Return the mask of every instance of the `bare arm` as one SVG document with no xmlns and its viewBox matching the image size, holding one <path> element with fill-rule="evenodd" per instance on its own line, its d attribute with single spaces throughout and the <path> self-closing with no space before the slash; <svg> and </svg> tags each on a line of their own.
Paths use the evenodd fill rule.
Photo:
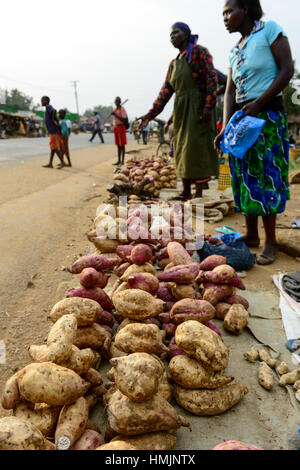
<svg viewBox="0 0 300 470">
<path fill-rule="evenodd" d="M 230 67 L 228 74 L 226 89 L 224 99 L 223 123 L 223 129 L 225 129 L 228 123 L 233 115 L 235 111 L 236 101 L 236 87 L 233 81 L 232 76 L 232 70 Z"/>
</svg>

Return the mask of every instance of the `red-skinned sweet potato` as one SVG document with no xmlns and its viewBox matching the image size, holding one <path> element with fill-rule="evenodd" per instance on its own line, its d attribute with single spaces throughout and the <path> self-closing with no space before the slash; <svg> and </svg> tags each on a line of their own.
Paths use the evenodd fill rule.
<svg viewBox="0 0 300 470">
<path fill-rule="evenodd" d="M 157 278 L 153 275 L 149 273 L 138 273 L 129 277 L 127 281 L 131 289 L 139 289 L 147 292 L 152 295 L 154 295 L 157 293 L 159 286 L 159 282 Z"/>
<path fill-rule="evenodd" d="M 183 299 L 174 305 L 170 312 L 170 318 L 178 324 L 188 320 L 193 320 L 198 321 L 202 323 L 207 322 L 211 320 L 215 317 L 215 308 L 209 303 L 203 300 Z"/>
<path fill-rule="evenodd" d="M 119 245 L 116 250 L 115 252 L 125 263 L 129 263 L 131 262 L 130 255 L 131 257 L 131 253 L 134 247 L 131 245 Z"/>
<path fill-rule="evenodd" d="M 122 263 L 118 268 L 117 266 L 114 270 L 114 274 L 118 277 L 121 278 L 128 268 L 129 268 L 130 264 L 131 263 Z"/>
<path fill-rule="evenodd" d="M 219 284 L 221 285 L 216 285 L 213 287 L 206 289 L 205 290 L 203 294 L 203 300 L 207 301 L 213 305 L 215 305 L 221 301 L 232 295 L 233 295 L 234 289 L 232 286 L 227 285 L 223 285 Z"/>
<path fill-rule="evenodd" d="M 106 287 L 109 279 L 109 276 L 101 272 L 99 272 L 93 268 L 86 268 L 81 272 L 80 277 L 80 283 L 83 287 L 88 288 L 100 287 L 102 289 Z"/>
<path fill-rule="evenodd" d="M 157 297 L 165 302 L 173 302 L 177 300 L 175 299 L 170 291 L 168 284 L 169 283 L 164 282 L 160 282 L 159 285 L 159 287 L 157 293 Z"/>
<path fill-rule="evenodd" d="M 231 307 L 231 305 L 225 302 L 220 302 L 215 305 L 216 312 L 215 317 L 218 319 L 223 320 L 230 309 Z"/>
<path fill-rule="evenodd" d="M 119 260 L 115 258 L 111 258 L 105 257 L 101 255 L 92 255 L 90 256 L 85 256 L 78 259 L 72 266 L 69 270 L 72 274 L 79 274 L 86 268 L 93 268 L 99 271 L 111 270 L 119 264 Z"/>
<path fill-rule="evenodd" d="M 69 289 L 68 293 L 67 294 L 67 298 L 77 297 L 86 298 L 93 300 L 99 303 L 99 304 L 102 308 L 111 312 L 113 307 L 112 303 L 110 299 L 106 293 L 100 288 L 99 287 L 95 287 L 95 288 L 88 289 L 84 288 L 78 289 Z"/>
<path fill-rule="evenodd" d="M 192 284 L 195 280 L 199 272 L 199 266 L 196 262 L 188 265 L 178 265 L 160 274 L 159 279 L 161 281 L 170 282 L 174 282 L 178 284 Z"/>
<path fill-rule="evenodd" d="M 194 263 L 191 257 L 185 249 L 181 244 L 175 241 L 168 244 L 167 248 L 170 260 L 176 267 L 176 265 L 180 265 L 193 264 Z"/>
<path fill-rule="evenodd" d="M 226 258 L 222 256 L 216 255 L 211 255 L 201 262 L 200 266 L 200 270 L 207 271 L 211 271 L 217 267 L 226 264 Z"/>
<path fill-rule="evenodd" d="M 246 310 L 250 309 L 249 308 L 249 304 L 248 300 L 241 296 L 237 295 L 234 295 L 227 298 L 226 299 L 226 303 L 231 304 L 229 305 L 239 304 L 243 305 Z"/>
<path fill-rule="evenodd" d="M 131 262 L 134 264 L 139 265 L 143 265 L 146 263 L 151 261 L 153 255 L 151 247 L 149 245 L 141 244 L 137 244 L 133 249 L 131 253 Z"/>
</svg>

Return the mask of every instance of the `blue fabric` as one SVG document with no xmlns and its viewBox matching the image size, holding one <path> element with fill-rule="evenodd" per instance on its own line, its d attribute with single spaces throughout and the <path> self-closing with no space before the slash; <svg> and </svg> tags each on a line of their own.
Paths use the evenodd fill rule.
<svg viewBox="0 0 300 470">
<path fill-rule="evenodd" d="M 235 120 L 243 115 L 243 111 L 238 111 L 233 115 L 226 128 L 225 133 L 220 146 L 223 153 L 232 155 L 237 158 L 243 158 L 250 147 L 252 147 L 260 136 L 262 129 L 266 122 L 265 120 L 256 118 L 251 116 L 246 116 L 237 122 Z"/>
<path fill-rule="evenodd" d="M 197 44 L 199 37 L 198 35 L 192 35 L 189 26 L 186 24 L 181 22 L 177 22 L 171 27 L 174 28 L 178 28 L 185 32 L 187 32 L 189 35 L 189 40 L 187 48 L 187 57 L 188 63 L 191 63 L 192 59 L 192 53 L 193 47 L 196 43 Z"/>
<path fill-rule="evenodd" d="M 246 101 L 255 99 L 262 95 L 271 85 L 275 79 L 278 73 L 278 68 L 271 50 L 271 46 L 281 33 L 284 37 L 286 34 L 283 30 L 276 22 L 272 21 L 265 22 L 257 21 L 250 35 L 241 49 L 236 45 L 232 50 L 229 57 L 230 66 L 232 69 L 232 77 L 236 87 L 236 102 L 241 103 Z"/>
<path fill-rule="evenodd" d="M 69 129 L 67 125 L 67 123 L 65 119 L 64 119 L 60 121 L 61 133 L 62 137 L 69 137 L 70 133 Z"/>
</svg>

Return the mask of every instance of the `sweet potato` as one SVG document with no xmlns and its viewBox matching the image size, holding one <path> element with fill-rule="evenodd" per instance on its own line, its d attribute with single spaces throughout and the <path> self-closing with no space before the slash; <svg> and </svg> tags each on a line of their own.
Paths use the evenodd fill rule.
<svg viewBox="0 0 300 470">
<path fill-rule="evenodd" d="M 69 270 L 73 274 L 79 274 L 86 268 L 93 268 L 99 271 L 111 270 L 120 263 L 117 258 L 110 258 L 100 255 L 91 255 L 89 256 L 85 256 L 78 259 Z"/>
<path fill-rule="evenodd" d="M 156 294 L 159 287 L 159 282 L 157 278 L 153 275 L 148 273 L 138 273 L 128 277 L 127 283 L 131 289 L 139 289 L 149 293 L 149 294 L 154 295 Z"/>
<path fill-rule="evenodd" d="M 188 265 L 178 265 L 172 268 L 167 271 L 165 271 L 159 275 L 159 280 L 166 282 L 174 282 L 178 284 L 192 284 L 195 280 L 199 272 L 199 266 L 196 262 Z"/>
<path fill-rule="evenodd" d="M 120 279 L 123 282 L 127 282 L 128 278 L 133 275 L 135 274 L 142 273 L 148 273 L 153 275 L 154 276 L 156 275 L 156 271 L 152 264 L 148 263 L 143 264 L 145 265 L 139 265 L 133 264 L 128 268 Z"/>
<path fill-rule="evenodd" d="M 209 272 L 207 271 L 200 270 L 198 276 L 196 278 L 195 282 L 199 285 L 205 282 L 207 282 L 206 274 Z"/>
<path fill-rule="evenodd" d="M 219 336 L 221 337 L 222 336 L 221 332 L 218 327 L 217 327 L 213 321 L 210 321 L 202 323 L 213 331 Z"/>
<path fill-rule="evenodd" d="M 118 267 L 117 266 L 114 270 L 114 274 L 118 277 L 121 278 L 126 271 L 130 266 L 130 263 L 123 263 Z"/>
<path fill-rule="evenodd" d="M 22 419 L 12 416 L 1 418 L 0 421 L 0 450 L 14 450 L 18 451 L 31 450 L 55 450 L 55 447 L 48 441 L 45 438 L 39 430 L 29 422 L 26 422 Z"/>
<path fill-rule="evenodd" d="M 293 388 L 293 390 L 297 391 L 300 390 L 300 380 L 298 380 L 294 383 Z"/>
<path fill-rule="evenodd" d="M 242 383 L 237 381 L 233 381 L 214 390 L 207 390 L 203 389 L 193 390 L 188 390 L 175 384 L 174 387 L 174 395 L 178 404 L 191 413 L 200 416 L 214 416 L 225 412 L 237 404 L 248 392 L 247 387 Z"/>
<path fill-rule="evenodd" d="M 267 351 L 263 349 L 259 350 L 259 359 L 264 362 L 270 367 L 273 369 L 274 369 L 277 363 L 277 361 L 271 357 Z"/>
<path fill-rule="evenodd" d="M 129 443 L 124 441 L 116 440 L 116 441 L 105 444 L 97 448 L 96 447 L 96 451 L 116 451 L 114 450 L 123 451 L 134 451 L 138 450 L 137 448 Z"/>
<path fill-rule="evenodd" d="M 174 409 L 167 401 L 163 399 L 157 394 L 145 402 L 139 403 L 135 403 L 118 391 L 113 394 L 109 400 L 107 408 L 108 422 L 112 429 L 119 434 L 131 436 L 144 434 L 152 432 L 163 431 L 175 431 L 182 426 L 188 427 L 189 423 L 182 417 L 176 413 Z"/>
<path fill-rule="evenodd" d="M 96 323 L 89 327 L 84 327 L 78 328 L 74 342 L 74 345 L 80 349 L 91 348 L 97 350 L 101 349 L 105 351 L 109 351 L 111 344 L 112 336 L 106 329 Z"/>
<path fill-rule="evenodd" d="M 112 342 L 110 350 L 110 358 L 113 358 L 127 356 L 127 353 L 124 352 L 120 350 L 116 347 L 114 342 Z"/>
<path fill-rule="evenodd" d="M 288 373 L 289 371 L 289 367 L 287 363 L 283 361 L 278 365 L 276 367 L 276 371 L 280 376 Z"/>
<path fill-rule="evenodd" d="M 48 335 L 47 341 L 48 353 L 48 362 L 62 363 L 69 359 L 72 351 L 72 344 L 76 336 L 77 328 L 77 320 L 75 315 L 71 314 L 69 315 L 65 315 L 58 320 L 53 326 L 50 331 Z"/>
<path fill-rule="evenodd" d="M 171 261 L 175 266 L 178 265 L 185 265 L 192 264 L 194 263 L 192 258 L 181 244 L 175 241 L 174 242 L 170 242 L 167 247 L 168 254 Z"/>
<path fill-rule="evenodd" d="M 235 295 L 231 296 L 228 296 L 228 298 L 226 298 L 226 303 L 231 304 L 229 305 L 239 304 L 243 305 L 243 306 L 248 312 L 249 307 L 249 303 L 248 300 L 243 297 L 239 295 Z"/>
<path fill-rule="evenodd" d="M 111 359 L 110 363 L 114 368 L 114 373 L 115 383 L 118 389 L 132 401 L 139 403 L 148 399 L 157 393 L 159 383 L 164 371 L 163 363 L 157 358 L 146 353 L 134 353 L 124 357 Z"/>
<path fill-rule="evenodd" d="M 87 289 L 82 287 L 81 289 L 73 289 L 75 288 L 69 289 L 69 290 L 67 294 L 67 298 L 71 298 L 75 297 L 86 298 L 96 301 L 103 309 L 108 311 L 111 312 L 113 307 L 112 303 L 110 299 L 104 290 L 98 287 Z"/>
<path fill-rule="evenodd" d="M 220 302 L 226 299 L 226 303 L 227 302 L 227 298 L 233 295 L 234 289 L 233 287 L 225 284 L 221 284 L 219 285 L 214 285 L 214 287 L 211 287 L 204 290 L 203 296 L 203 300 L 205 300 L 213 305 L 215 305 Z"/>
<path fill-rule="evenodd" d="M 177 326 L 175 324 L 171 323 L 164 323 L 162 326 L 162 330 L 166 332 L 166 336 L 167 338 L 171 338 L 175 336 L 175 334 Z"/>
<path fill-rule="evenodd" d="M 128 444 L 133 445 L 136 449 L 141 450 L 154 450 L 158 451 L 163 450 L 172 450 L 176 443 L 176 437 L 172 434 L 165 432 L 157 432 L 155 433 L 150 433 L 139 436 L 130 436 L 120 435 L 113 439 L 112 442 L 119 441 L 125 442 Z"/>
<path fill-rule="evenodd" d="M 46 437 L 51 437 L 54 433 L 60 410 L 60 406 L 51 406 L 43 403 L 35 405 L 24 401 L 22 401 L 13 409 L 13 415 L 18 418 L 24 421 L 29 423 L 34 426 Z"/>
<path fill-rule="evenodd" d="M 123 317 L 135 320 L 142 320 L 156 316 L 164 311 L 164 302 L 159 299 L 154 298 L 152 295 L 144 291 L 136 289 L 129 289 L 113 295 L 113 302 L 116 309 Z"/>
<path fill-rule="evenodd" d="M 178 356 L 179 355 L 186 355 L 186 353 L 176 345 L 175 337 L 173 337 L 170 341 L 168 348 L 168 359 L 170 360 L 174 357 Z"/>
<path fill-rule="evenodd" d="M 170 316 L 171 320 L 175 320 L 176 324 L 179 324 L 185 321 L 189 320 L 193 320 L 201 322 L 205 322 L 209 321 L 213 319 L 215 315 L 215 308 L 209 303 L 204 300 L 183 299 L 175 304 L 172 308 L 170 312 Z"/>
<path fill-rule="evenodd" d="M 181 300 L 190 298 L 191 299 L 195 299 L 196 293 L 195 289 L 194 289 L 193 285 L 182 285 L 174 283 L 172 283 L 171 286 L 171 291 L 174 298 L 179 301 Z"/>
<path fill-rule="evenodd" d="M 216 389 L 233 381 L 233 377 L 226 376 L 219 372 L 214 372 L 205 368 L 197 361 L 186 356 L 179 355 L 172 358 L 169 364 L 169 372 L 173 381 L 178 385 L 186 389 Z"/>
<path fill-rule="evenodd" d="M 147 245 L 141 244 L 135 245 L 131 253 L 131 262 L 134 264 L 139 265 L 143 265 L 146 263 L 151 261 L 153 255 L 152 253 L 152 249 Z"/>
<path fill-rule="evenodd" d="M 137 352 L 145 352 L 151 354 L 155 354 L 159 355 L 164 352 L 168 351 L 167 347 L 163 343 L 162 333 L 156 325 L 150 325 L 139 323 L 129 324 L 116 334 L 115 339 L 115 344 L 120 350 L 130 354 Z"/>
<path fill-rule="evenodd" d="M 76 316 L 77 322 L 77 327 L 84 326 L 89 326 L 96 322 L 103 310 L 101 306 L 96 302 L 94 300 L 76 297 L 72 298 L 66 298 L 55 304 L 50 313 L 49 318 L 55 324 L 62 316 L 72 314 Z"/>
<path fill-rule="evenodd" d="M 225 302 L 218 302 L 215 306 L 215 311 L 216 309 L 215 316 L 216 318 L 223 321 L 226 315 L 229 311 L 231 307 L 231 305 Z"/>
<path fill-rule="evenodd" d="M 95 369 L 93 368 L 89 368 L 88 371 L 83 374 L 82 373 L 82 377 L 85 381 L 90 383 L 91 385 L 96 386 L 101 385 L 103 382 L 103 380 L 100 373 Z"/>
<path fill-rule="evenodd" d="M 88 405 L 84 397 L 79 397 L 75 402 L 70 405 L 65 405 L 61 410 L 56 428 L 55 435 L 55 445 L 58 450 L 67 450 L 80 438 L 84 431 L 87 423 L 88 419 L 89 410 Z"/>
<path fill-rule="evenodd" d="M 171 384 L 170 384 L 167 372 L 165 371 L 162 376 L 159 382 L 157 394 L 162 398 L 169 402 L 171 402 L 173 394 L 173 390 Z"/>
<path fill-rule="evenodd" d="M 214 332 L 200 323 L 195 321 L 188 321 L 178 326 L 175 335 L 176 344 L 189 356 L 196 359 L 198 361 L 205 367 L 214 371 L 223 371 L 227 366 L 229 358 L 229 350 L 224 344 L 221 338 Z"/>
<path fill-rule="evenodd" d="M 80 277 L 80 283 L 83 287 L 88 288 L 99 287 L 103 289 L 106 287 L 109 279 L 108 275 L 101 272 L 96 271 L 94 268 L 86 268 L 81 272 Z"/>
<path fill-rule="evenodd" d="M 86 429 L 82 435 L 75 443 L 71 448 L 70 450 L 76 450 L 80 451 L 89 450 L 94 450 L 101 446 L 105 443 L 103 436 L 94 430 L 88 429 Z"/>
<path fill-rule="evenodd" d="M 224 328 L 228 331 L 233 333 L 237 335 L 240 335 L 245 327 L 249 324 L 249 314 L 243 306 L 235 304 L 236 305 L 232 305 L 229 311 L 226 315 L 224 319 Z"/>
<path fill-rule="evenodd" d="M 23 369 L 18 380 L 19 391 L 22 398 L 32 403 L 44 403 L 56 406 L 70 404 L 82 396 L 88 391 L 90 384 L 86 382 L 77 374 L 71 370 L 49 362 L 40 364 L 36 363 L 30 364 Z"/>
<path fill-rule="evenodd" d="M 234 277 L 229 281 L 228 280 L 228 284 L 234 287 L 235 287 L 240 290 L 246 290 L 246 287 L 242 279 L 237 275 Z"/>
<path fill-rule="evenodd" d="M 18 383 L 18 379 L 22 371 L 18 371 L 6 381 L 4 388 L 4 389 L 1 400 L 1 404 L 2 406 L 5 410 L 14 409 L 20 401 L 21 399 L 19 391 Z"/>
<path fill-rule="evenodd" d="M 222 265 L 226 265 L 226 258 L 222 256 L 216 255 L 211 255 L 203 260 L 200 264 L 200 270 L 207 271 L 211 271 L 217 267 Z"/>
<path fill-rule="evenodd" d="M 215 451 L 251 451 L 264 450 L 264 449 L 251 444 L 247 444 L 240 441 L 232 440 L 228 440 L 230 441 L 223 442 L 219 444 L 212 449 Z"/>
<path fill-rule="evenodd" d="M 252 347 L 251 350 L 245 353 L 244 352 L 244 357 L 247 361 L 251 362 L 252 361 L 257 361 L 259 358 L 259 352 L 256 348 Z"/>
<path fill-rule="evenodd" d="M 119 245 L 116 250 L 115 253 L 126 263 L 131 263 L 131 253 L 134 247 L 131 245 Z"/>
<path fill-rule="evenodd" d="M 264 362 L 263 362 L 259 365 L 258 370 L 258 372 L 257 372 L 259 384 L 264 388 L 269 391 L 273 388 L 274 384 L 274 378 L 273 373 L 270 367 Z"/>
<path fill-rule="evenodd" d="M 294 385 L 294 383 L 300 379 L 300 369 L 295 369 L 292 371 L 282 375 L 280 378 L 279 385 L 283 386 L 290 385 Z"/>
<path fill-rule="evenodd" d="M 168 283 L 164 282 L 160 282 L 159 285 L 159 287 L 157 293 L 157 297 L 165 302 L 171 301 L 172 302 L 177 300 L 175 299 L 170 291 Z"/>
<path fill-rule="evenodd" d="M 226 284 L 230 281 L 236 276 L 236 272 L 235 271 L 231 266 L 227 265 L 220 265 L 222 266 L 218 266 L 211 271 L 206 273 L 206 281 L 211 282 L 215 284 Z"/>
</svg>

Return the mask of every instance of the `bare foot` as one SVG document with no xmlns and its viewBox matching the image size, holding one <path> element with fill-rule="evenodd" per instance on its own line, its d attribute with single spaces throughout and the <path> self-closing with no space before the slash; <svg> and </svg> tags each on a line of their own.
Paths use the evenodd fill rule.
<svg viewBox="0 0 300 470">
<path fill-rule="evenodd" d="M 273 264 L 276 259 L 278 252 L 278 246 L 273 244 L 266 244 L 262 253 L 258 258 L 257 260 L 257 264 L 262 265 L 268 265 Z"/>
<path fill-rule="evenodd" d="M 260 239 L 258 239 L 252 238 L 246 235 L 242 237 L 241 236 L 240 240 L 244 241 L 247 246 L 249 247 L 256 248 L 260 246 Z"/>
<path fill-rule="evenodd" d="M 62 165 L 59 165 L 55 168 L 59 170 L 67 166 L 64 164 L 60 164 Z"/>
<path fill-rule="evenodd" d="M 49 165 L 44 165 L 41 167 L 46 168 L 53 168 L 53 166 L 48 164 Z"/>
</svg>

